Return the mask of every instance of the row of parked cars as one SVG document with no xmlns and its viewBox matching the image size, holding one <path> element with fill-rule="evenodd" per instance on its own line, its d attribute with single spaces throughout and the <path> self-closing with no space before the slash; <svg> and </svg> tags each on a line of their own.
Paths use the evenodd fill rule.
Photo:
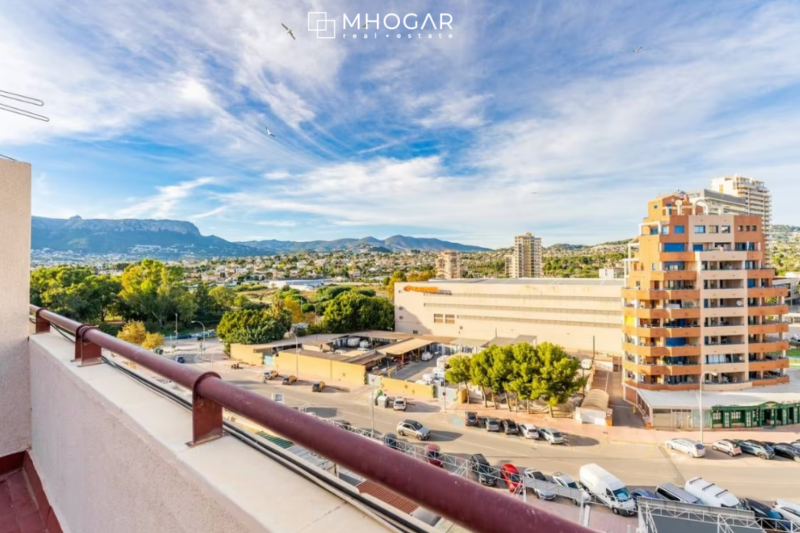
<svg viewBox="0 0 800 533">
<path fill-rule="evenodd" d="M 466 426 L 483 428 L 488 432 L 492 432 L 503 433 L 507 435 L 518 435 L 528 439 L 543 439 L 552 444 L 567 444 L 567 438 L 565 434 L 553 428 L 537 428 L 535 425 L 528 423 L 517 424 L 513 419 L 503 419 L 492 417 L 483 417 L 479 416 L 474 412 L 466 412 L 464 416 L 464 422 Z"/>
<path fill-rule="evenodd" d="M 781 443 L 766 442 L 749 439 L 744 440 L 730 439 L 724 439 L 714 442 L 711 446 L 713 450 L 728 454 L 732 457 L 745 453 L 767 460 L 773 459 L 777 456 L 800 462 L 800 441 Z M 697 459 L 706 455 L 706 447 L 701 443 L 692 439 L 682 438 L 676 438 L 666 441 L 665 446 L 669 449 L 685 453 Z"/>
</svg>

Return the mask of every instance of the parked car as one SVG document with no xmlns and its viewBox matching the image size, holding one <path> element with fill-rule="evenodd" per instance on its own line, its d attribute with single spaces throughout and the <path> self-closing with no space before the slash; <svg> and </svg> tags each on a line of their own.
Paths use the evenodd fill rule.
<svg viewBox="0 0 800 533">
<path fill-rule="evenodd" d="M 741 508 L 741 504 L 737 497 L 725 489 L 714 484 L 700 477 L 694 477 L 686 481 L 684 488 L 686 492 L 699 499 L 701 503 L 708 506 L 717 507 L 739 509 Z"/>
<path fill-rule="evenodd" d="M 540 436 L 539 431 L 534 424 L 524 423 L 519 425 L 519 431 L 521 435 L 525 438 L 530 439 L 538 439 Z"/>
<path fill-rule="evenodd" d="M 683 452 L 695 458 L 703 457 L 705 454 L 705 447 L 700 443 L 692 439 L 680 438 L 674 438 L 667 441 L 665 444 L 668 449 Z"/>
<path fill-rule="evenodd" d="M 763 442 L 752 440 L 739 440 L 735 441 L 742 451 L 744 453 L 755 455 L 766 460 L 774 458 L 775 454 L 774 450 Z"/>
<path fill-rule="evenodd" d="M 764 529 L 780 531 L 793 531 L 792 523 L 784 518 L 781 513 L 766 505 L 757 501 L 743 498 L 741 502 L 745 509 L 753 512 L 758 522 Z"/>
<path fill-rule="evenodd" d="M 517 425 L 514 420 L 508 419 L 503 419 L 502 424 L 503 430 L 506 435 L 518 435 L 519 431 Z"/>
<path fill-rule="evenodd" d="M 184 357 L 182 356 L 177 356 L 173 359 L 178 363 L 184 364 L 186 361 Z"/>
<path fill-rule="evenodd" d="M 282 381 L 283 386 L 284 385 L 289 385 L 293 384 L 297 381 L 297 377 L 292 375 L 293 376 L 285 376 Z"/>
<path fill-rule="evenodd" d="M 631 490 L 631 496 L 636 503 L 638 508 L 638 502 L 640 498 L 663 500 L 659 495 L 651 491 L 644 489 L 639 488 Z"/>
<path fill-rule="evenodd" d="M 435 444 L 428 444 L 426 448 L 426 461 L 434 466 L 443 467 L 442 456 L 439 446 Z"/>
<path fill-rule="evenodd" d="M 276 370 L 269 370 L 271 371 L 264 372 L 263 375 L 263 382 L 266 383 L 266 382 L 275 378 L 278 377 L 278 371 Z"/>
<path fill-rule="evenodd" d="M 326 385 L 323 381 L 317 381 L 319 382 L 314 382 L 312 385 L 311 391 L 314 392 L 321 392 L 325 389 Z"/>
<path fill-rule="evenodd" d="M 419 440 L 426 440 L 430 438 L 430 430 L 418 422 L 413 420 L 404 420 L 399 422 L 396 428 L 396 432 L 401 436 L 411 436 L 416 438 Z"/>
<path fill-rule="evenodd" d="M 718 451 L 725 453 L 732 457 L 738 455 L 742 454 L 741 448 L 732 440 L 726 439 L 722 439 L 717 441 L 712 444 L 712 449 Z"/>
<path fill-rule="evenodd" d="M 581 493 L 580 499 L 574 499 L 572 500 L 575 505 L 581 505 L 581 500 L 585 503 L 590 503 L 591 497 L 588 492 L 584 490 L 568 475 L 556 471 L 552 476 L 553 481 L 557 484 L 563 487 L 582 491 Z"/>
<path fill-rule="evenodd" d="M 550 445 L 557 444 L 565 444 L 566 440 L 563 433 L 551 428 L 542 428 L 538 431 L 544 439 L 548 441 Z"/>
<path fill-rule="evenodd" d="M 581 368 L 585 370 L 590 370 L 592 367 L 593 363 L 592 359 L 586 358 L 587 359 L 582 359 L 580 363 Z"/>
<path fill-rule="evenodd" d="M 500 432 L 501 428 L 499 419 L 488 417 L 490 418 L 486 418 L 485 427 L 487 432 Z"/>
<path fill-rule="evenodd" d="M 426 351 L 421 354 L 421 360 L 424 361 L 429 361 L 433 358 L 433 354 L 430 352 Z"/>
<path fill-rule="evenodd" d="M 773 449 L 776 456 L 784 457 L 785 458 L 800 462 L 800 449 L 795 447 L 788 443 L 777 443 L 765 442 L 765 444 Z"/>
<path fill-rule="evenodd" d="M 793 523 L 796 527 L 800 527 L 800 505 L 795 504 L 784 500 L 778 500 L 773 503 L 772 508 L 776 511 L 781 514 L 783 518 Z"/>
<path fill-rule="evenodd" d="M 800 449 L 800 441 L 796 441 L 791 443 L 790 444 L 794 447 Z"/>
<path fill-rule="evenodd" d="M 500 473 L 510 492 L 516 492 L 523 483 L 522 479 L 518 470 L 514 465 L 509 463 L 510 464 L 503 464 L 500 469 Z"/>
<path fill-rule="evenodd" d="M 384 445 L 388 447 L 396 450 L 400 450 L 400 446 L 396 436 L 394 433 L 386 433 L 383 437 L 383 441 Z"/>
<path fill-rule="evenodd" d="M 482 485 L 493 486 L 496 484 L 498 477 L 497 473 L 494 467 L 493 468 L 482 454 L 473 454 L 469 460 L 469 466 L 470 472 L 474 479 Z"/>
<path fill-rule="evenodd" d="M 633 516 L 636 512 L 636 505 L 627 487 L 615 476 L 596 464 L 588 464 L 581 467 L 579 473 L 579 479 L 582 486 L 603 504 L 610 508 L 614 514 Z"/>
<path fill-rule="evenodd" d="M 479 426 L 479 418 L 475 412 L 466 412 L 464 417 L 465 425 L 468 426 L 472 426 L 476 427 Z"/>
<path fill-rule="evenodd" d="M 531 468 L 526 468 L 523 472 L 525 479 L 532 480 L 554 484 L 553 478 L 544 474 L 539 470 Z M 545 500 L 555 500 L 556 494 L 552 490 L 548 490 L 546 485 L 536 484 L 531 487 L 537 497 L 537 498 Z"/>
<path fill-rule="evenodd" d="M 699 498 L 687 492 L 673 483 L 665 483 L 658 486 L 655 491 L 657 495 L 663 499 L 673 501 L 694 504 L 702 504 Z"/>
<path fill-rule="evenodd" d="M 406 411 L 407 407 L 407 402 L 404 397 L 396 397 L 393 402 L 393 410 L 398 411 Z"/>
</svg>

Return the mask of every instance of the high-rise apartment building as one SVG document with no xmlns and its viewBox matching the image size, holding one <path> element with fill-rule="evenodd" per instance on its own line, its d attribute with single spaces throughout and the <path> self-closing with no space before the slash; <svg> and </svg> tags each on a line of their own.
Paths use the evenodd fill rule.
<svg viewBox="0 0 800 533">
<path fill-rule="evenodd" d="M 767 238 L 768 243 L 771 238 L 771 195 L 764 182 L 736 175 L 732 177 L 725 177 L 715 178 L 711 180 L 711 189 L 716 192 L 740 198 L 744 200 L 746 204 L 748 214 L 762 216 L 764 225 L 764 232 Z"/>
<path fill-rule="evenodd" d="M 780 319 L 789 310 L 783 302 L 787 290 L 773 286 L 774 270 L 766 267 L 764 256 L 766 245 L 762 218 L 754 215 L 708 214 L 701 202 L 692 203 L 686 194 L 673 194 L 649 202 L 646 216 L 641 224 L 638 245 L 631 246 L 623 298 L 623 366 L 626 397 L 633 402 L 644 391 L 677 391 L 698 389 L 702 379 L 704 391 L 733 391 L 788 382 L 786 350 L 788 325 Z M 633 246 L 638 246 L 638 253 L 633 254 Z"/>
<path fill-rule="evenodd" d="M 435 261 L 436 273 L 436 277 L 440 279 L 457 279 L 461 278 L 462 266 L 460 253 L 455 251 L 448 251 L 450 250 L 441 252 Z"/>
<path fill-rule="evenodd" d="M 728 194 L 721 193 L 707 189 L 689 191 L 687 193 L 689 200 L 693 203 L 699 202 L 705 209 L 707 214 L 750 214 L 746 200 L 742 198 Z"/>
<path fill-rule="evenodd" d="M 543 277 L 543 264 L 541 238 L 537 238 L 528 231 L 526 234 L 515 237 L 515 241 L 512 254 L 506 257 L 506 274 L 508 278 L 539 278 Z"/>
</svg>

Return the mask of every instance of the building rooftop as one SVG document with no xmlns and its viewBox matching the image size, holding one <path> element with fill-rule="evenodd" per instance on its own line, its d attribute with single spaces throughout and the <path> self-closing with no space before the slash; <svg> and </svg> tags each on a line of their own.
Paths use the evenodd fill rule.
<svg viewBox="0 0 800 533">
<path fill-rule="evenodd" d="M 439 285 L 452 284 L 472 284 L 495 285 L 592 285 L 624 286 L 624 279 L 575 278 L 484 278 L 478 279 L 464 278 L 462 279 L 452 279 L 430 280 L 426 282 L 403 282 L 402 285 L 410 285 L 435 284 Z"/>
</svg>

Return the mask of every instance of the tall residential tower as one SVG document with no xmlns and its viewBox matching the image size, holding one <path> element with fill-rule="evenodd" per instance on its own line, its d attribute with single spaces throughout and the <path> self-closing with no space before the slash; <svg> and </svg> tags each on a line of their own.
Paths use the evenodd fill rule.
<svg viewBox="0 0 800 533">
<path fill-rule="evenodd" d="M 506 257 L 506 273 L 508 278 L 539 278 L 543 277 L 543 264 L 541 238 L 537 238 L 528 231 L 526 234 L 515 237 L 515 242 L 512 250 L 512 254 Z"/>
<path fill-rule="evenodd" d="M 451 251 L 442 251 L 436 259 L 435 261 L 436 273 L 436 277 L 440 279 L 456 279 L 461 278 L 462 265 L 461 260 L 461 254 L 456 251 Z"/>
<path fill-rule="evenodd" d="M 768 243 L 771 239 L 771 195 L 764 182 L 736 175 L 732 177 L 723 177 L 711 179 L 711 189 L 716 192 L 740 198 L 744 200 L 747 207 L 748 214 L 761 216 L 763 218 L 764 230 Z"/>
<path fill-rule="evenodd" d="M 789 309 L 782 303 L 787 290 L 773 286 L 774 270 L 766 267 L 764 260 L 765 240 L 762 216 L 706 213 L 702 201 L 691 203 L 687 195 L 675 193 L 649 202 L 646 216 L 641 224 L 637 252 L 628 258 L 626 287 L 623 291 L 623 359 L 625 392 L 628 399 L 635 402 L 638 391 L 677 391 L 697 389 L 702 379 L 704 390 L 729 391 L 788 382 L 787 340 L 785 336 L 789 326 L 780 319 Z"/>
</svg>

